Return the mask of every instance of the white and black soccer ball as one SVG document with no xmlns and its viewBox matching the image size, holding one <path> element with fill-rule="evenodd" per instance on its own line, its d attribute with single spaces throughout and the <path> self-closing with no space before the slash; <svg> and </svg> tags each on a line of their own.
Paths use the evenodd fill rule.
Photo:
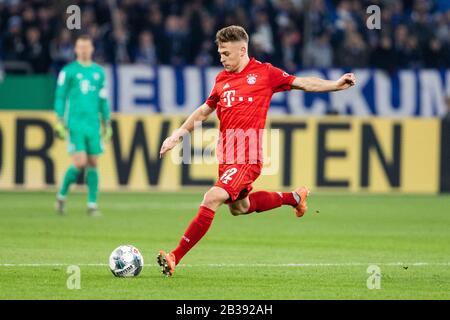
<svg viewBox="0 0 450 320">
<path fill-rule="evenodd" d="M 144 265 L 144 261 L 143 257 L 140 252 L 137 248 L 131 245 L 121 245 L 114 250 L 111 254 L 109 260 L 109 264 L 111 272 L 117 277 L 133 277 L 138 275 L 142 270 Z"/>
</svg>

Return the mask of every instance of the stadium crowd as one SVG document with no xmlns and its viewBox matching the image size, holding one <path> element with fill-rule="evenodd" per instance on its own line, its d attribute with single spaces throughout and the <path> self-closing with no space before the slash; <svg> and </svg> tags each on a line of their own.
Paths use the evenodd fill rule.
<svg viewBox="0 0 450 320">
<path fill-rule="evenodd" d="M 25 62 L 30 72 L 39 73 L 56 72 L 66 63 L 74 59 L 72 38 L 81 33 L 89 34 L 93 38 L 96 49 L 95 60 L 101 63 L 134 63 L 208 66 L 220 64 L 214 43 L 216 31 L 223 26 L 235 24 L 245 27 L 250 36 L 250 55 L 292 71 L 302 68 L 318 68 L 337 67 L 352 68 L 375 67 L 390 71 L 400 68 L 450 68 L 450 1 L 446 0 L 185 0 L 123 0 L 109 1 L 89 0 L 67 1 L 31 0 L 0 0 L 0 56 L 4 64 L 11 67 Z M 68 16 L 65 8 L 76 3 L 81 9 L 81 30 L 68 30 L 65 23 Z M 381 30 L 370 30 L 366 25 L 368 14 L 365 9 L 374 3 L 381 8 Z"/>
</svg>

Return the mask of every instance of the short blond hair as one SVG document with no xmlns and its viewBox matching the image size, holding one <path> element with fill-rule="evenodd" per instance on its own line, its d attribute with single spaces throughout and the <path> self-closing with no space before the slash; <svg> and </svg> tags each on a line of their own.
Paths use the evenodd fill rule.
<svg viewBox="0 0 450 320">
<path fill-rule="evenodd" d="M 216 38 L 215 42 L 217 45 L 221 43 L 230 42 L 232 42 L 245 41 L 248 45 L 249 37 L 247 33 L 243 27 L 234 25 L 230 26 L 226 27 L 219 30 L 216 34 Z"/>
</svg>

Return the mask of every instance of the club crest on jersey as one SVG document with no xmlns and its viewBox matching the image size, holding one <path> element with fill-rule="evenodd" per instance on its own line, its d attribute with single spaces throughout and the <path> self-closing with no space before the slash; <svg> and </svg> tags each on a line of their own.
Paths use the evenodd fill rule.
<svg viewBox="0 0 450 320">
<path fill-rule="evenodd" d="M 257 79 L 256 80 L 257 76 L 256 74 L 248 74 L 247 77 L 247 82 L 250 86 L 251 85 L 255 84 Z"/>
</svg>

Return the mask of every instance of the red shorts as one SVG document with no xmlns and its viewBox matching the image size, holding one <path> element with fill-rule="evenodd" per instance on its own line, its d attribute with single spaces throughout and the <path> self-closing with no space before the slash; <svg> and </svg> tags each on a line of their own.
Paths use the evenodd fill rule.
<svg viewBox="0 0 450 320">
<path fill-rule="evenodd" d="M 225 203 L 227 204 L 235 201 L 243 199 L 248 196 L 253 187 L 252 184 L 259 176 L 261 173 L 262 168 L 262 164 L 261 163 L 257 164 L 219 164 L 219 178 L 215 184 L 217 186 L 227 191 L 230 197 Z"/>
</svg>

